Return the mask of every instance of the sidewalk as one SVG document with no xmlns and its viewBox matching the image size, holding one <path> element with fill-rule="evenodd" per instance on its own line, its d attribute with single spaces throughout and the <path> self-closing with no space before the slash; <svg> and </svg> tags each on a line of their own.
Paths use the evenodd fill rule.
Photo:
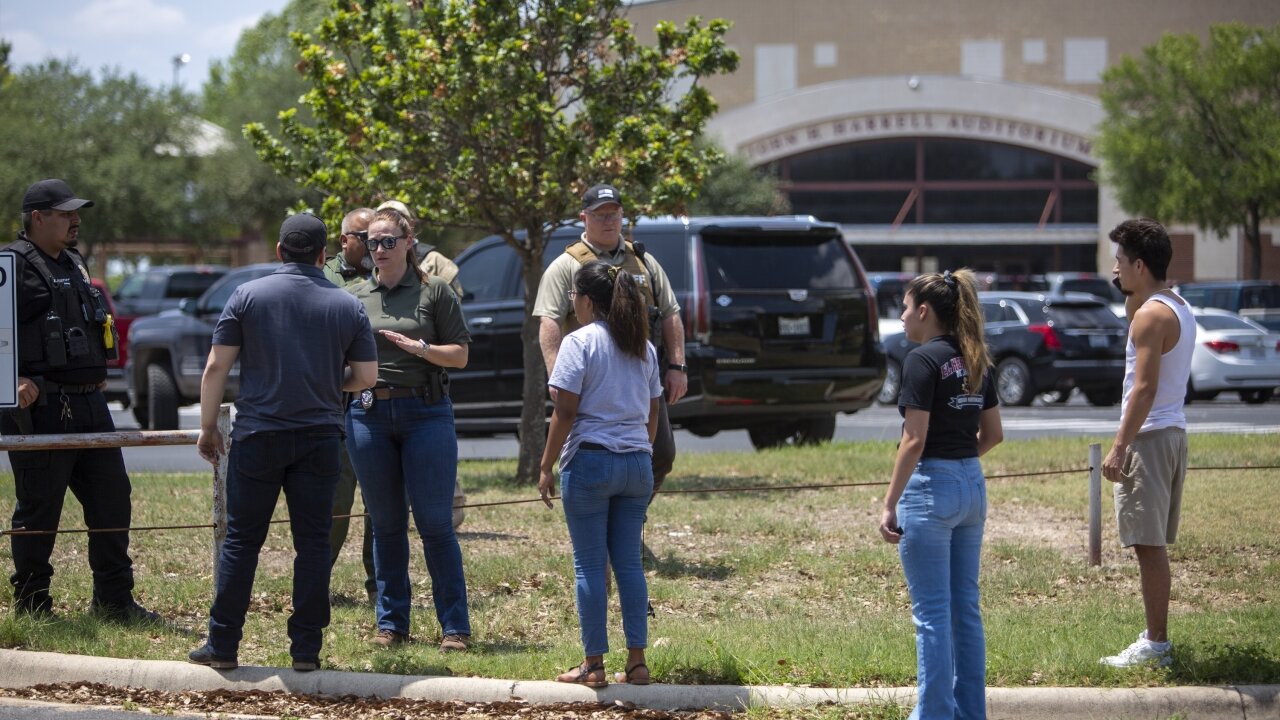
<svg viewBox="0 0 1280 720">
<path fill-rule="evenodd" d="M 442 701 L 493 702 L 520 699 L 534 704 L 578 702 L 631 702 L 639 706 L 667 710 L 696 708 L 735 711 L 750 707 L 796 707 L 827 703 L 850 704 L 893 701 L 907 706 L 914 700 L 915 688 L 835 689 L 764 686 L 685 685 L 657 684 L 643 687 L 614 684 L 601 690 L 550 681 L 533 681 L 396 675 L 331 671 L 298 673 L 289 669 L 243 666 L 228 673 L 177 661 L 129 660 L 0 649 L 0 686 L 14 688 L 43 684 L 92 682 L 164 691 L 259 690 L 314 695 L 400 697 Z M 988 713 L 989 720 L 1090 718 L 1155 720 L 1177 714 L 1189 719 L 1257 720 L 1261 718 L 1280 719 L 1280 685 L 1257 686 L 1191 687 L 1119 689 L 1069 688 L 989 688 Z"/>
</svg>

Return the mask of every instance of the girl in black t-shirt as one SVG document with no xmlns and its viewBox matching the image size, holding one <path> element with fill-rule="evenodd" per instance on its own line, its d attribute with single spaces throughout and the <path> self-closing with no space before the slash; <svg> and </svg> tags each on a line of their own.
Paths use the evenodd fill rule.
<svg viewBox="0 0 1280 720">
<path fill-rule="evenodd" d="M 897 544 L 911 596 L 918 657 L 918 702 L 910 718 L 985 718 L 985 643 L 979 605 L 978 577 L 980 552 L 987 507 L 985 481 L 978 458 L 1002 440 L 1002 430 L 973 274 L 967 270 L 920 275 L 907 285 L 902 319 L 908 339 L 921 344 L 904 359 L 899 409 L 905 421 L 879 529 L 886 542 Z"/>
</svg>

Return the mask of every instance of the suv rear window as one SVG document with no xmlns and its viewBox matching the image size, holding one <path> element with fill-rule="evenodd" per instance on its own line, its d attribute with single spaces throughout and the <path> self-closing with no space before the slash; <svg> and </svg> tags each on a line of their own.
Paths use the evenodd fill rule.
<svg viewBox="0 0 1280 720">
<path fill-rule="evenodd" d="M 178 272 L 171 275 L 164 297 L 169 299 L 194 298 L 201 295 L 221 277 L 221 273 L 205 272 Z"/>
<path fill-rule="evenodd" d="M 790 234 L 776 233 L 760 234 L 715 232 L 702 235 L 710 291 L 749 289 L 788 289 L 803 288 L 813 290 L 859 288 L 859 279 L 842 237 L 835 235 Z"/>
</svg>

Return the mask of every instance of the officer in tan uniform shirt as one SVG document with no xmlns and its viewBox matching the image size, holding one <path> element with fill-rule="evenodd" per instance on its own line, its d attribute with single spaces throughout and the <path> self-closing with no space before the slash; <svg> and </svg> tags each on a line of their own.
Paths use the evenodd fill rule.
<svg viewBox="0 0 1280 720">
<path fill-rule="evenodd" d="M 624 215 L 621 195 L 614 186 L 602 184 L 591 187 L 584 196 L 580 217 L 585 229 L 580 241 L 572 244 L 550 264 L 540 283 L 533 313 L 539 320 L 539 341 L 548 373 L 553 369 L 563 336 L 578 327 L 568 295 L 578 268 L 593 260 L 602 260 L 632 273 L 639 282 L 645 301 L 656 310 L 660 320 L 660 333 L 651 339 L 663 360 L 664 402 L 659 403 L 659 420 L 657 436 L 653 444 L 653 470 L 655 495 L 674 463 L 675 447 L 666 405 L 679 401 L 687 391 L 687 368 L 685 364 L 684 332 L 679 306 L 666 274 L 654 256 L 647 253 L 642 261 L 630 243 L 623 240 L 621 230 Z"/>
</svg>

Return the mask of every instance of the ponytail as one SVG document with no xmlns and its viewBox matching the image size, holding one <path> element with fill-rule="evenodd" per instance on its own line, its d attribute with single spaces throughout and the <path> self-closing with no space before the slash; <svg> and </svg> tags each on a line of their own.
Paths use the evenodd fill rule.
<svg viewBox="0 0 1280 720">
<path fill-rule="evenodd" d="M 980 392 L 983 380 L 988 370 L 993 364 L 985 341 L 983 313 L 977 297 L 975 276 L 970 269 L 961 269 L 954 272 L 933 273 L 919 276 L 910 281 L 905 292 L 911 295 L 917 304 L 929 303 L 945 331 L 956 337 L 966 366 L 967 374 L 965 381 L 966 392 L 973 394 Z"/>
<path fill-rule="evenodd" d="M 637 283 L 632 275 L 602 261 L 593 261 L 580 269 L 575 278 L 576 291 L 587 296 L 596 308 L 604 311 L 604 320 L 613 340 L 624 353 L 644 360 L 648 335 L 647 311 Z"/>
</svg>

